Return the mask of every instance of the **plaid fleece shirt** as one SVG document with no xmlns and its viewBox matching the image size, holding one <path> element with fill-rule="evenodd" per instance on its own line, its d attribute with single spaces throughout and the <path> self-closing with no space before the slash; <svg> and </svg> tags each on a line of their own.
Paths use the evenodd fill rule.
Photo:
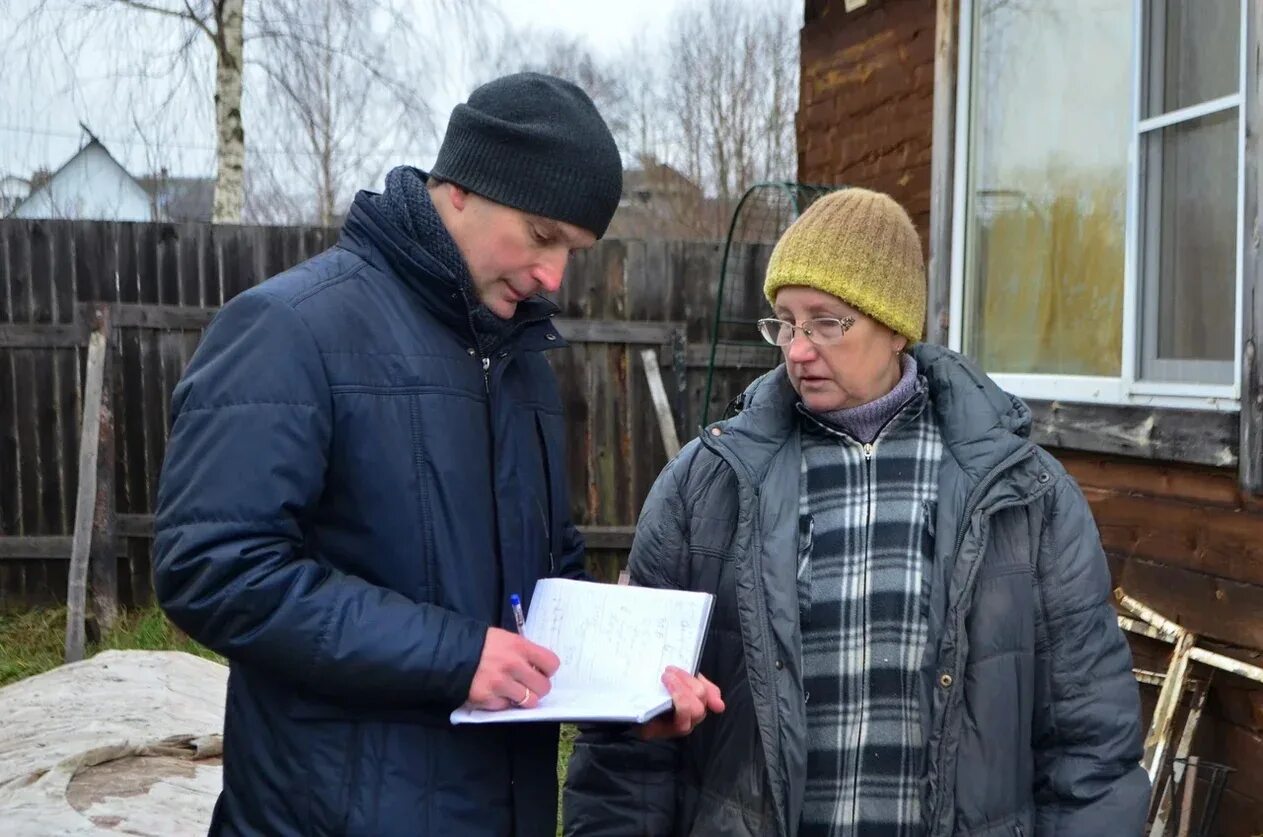
<svg viewBox="0 0 1263 837">
<path fill-rule="evenodd" d="M 942 443 L 921 379 L 914 395 L 868 446 L 804 412 L 799 583 L 808 728 L 807 784 L 799 834 L 803 837 L 919 837 L 923 832 L 920 792 L 925 759 L 918 693 L 918 671 L 927 638 L 926 596 L 922 588 L 933 553 L 933 526 Z"/>
</svg>

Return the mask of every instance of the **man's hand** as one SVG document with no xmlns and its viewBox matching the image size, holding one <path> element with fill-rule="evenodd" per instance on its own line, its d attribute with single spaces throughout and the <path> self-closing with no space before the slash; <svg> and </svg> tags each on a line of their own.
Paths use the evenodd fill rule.
<svg viewBox="0 0 1263 837">
<path fill-rule="evenodd" d="M 561 663 L 556 655 L 547 649 L 531 642 L 517 634 L 493 627 L 488 630 L 479 663 L 472 681 L 467 702 L 472 707 L 488 710 L 500 710 L 512 707 L 530 708 L 538 705 L 539 699 L 550 692 L 550 679 Z"/>
<path fill-rule="evenodd" d="M 673 702 L 673 712 L 650 721 L 641 727 L 641 737 L 645 740 L 680 737 L 688 734 L 703 721 L 709 712 L 722 713 L 725 707 L 718 687 L 702 675 L 692 676 L 674 666 L 669 666 L 663 676 L 662 681 L 671 695 Z"/>
</svg>

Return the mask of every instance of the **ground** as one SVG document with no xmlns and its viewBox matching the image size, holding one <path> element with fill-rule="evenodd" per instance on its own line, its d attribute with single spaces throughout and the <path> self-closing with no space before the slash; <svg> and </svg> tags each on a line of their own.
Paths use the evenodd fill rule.
<svg viewBox="0 0 1263 837">
<path fill-rule="evenodd" d="M 66 616 L 65 608 L 37 610 L 19 614 L 0 614 L 0 687 L 16 681 L 48 670 L 60 664 L 63 658 Z M 100 642 L 90 644 L 87 650 L 89 656 L 106 649 L 137 650 L 176 650 L 190 653 L 224 663 L 223 658 L 201 646 L 176 629 L 157 608 L 126 612 L 121 616 L 115 630 Z M 559 785 L 564 778 L 576 731 L 572 726 L 562 726 L 558 764 Z"/>
<path fill-rule="evenodd" d="M 0 614 L 0 687 L 20 679 L 47 671 L 63 662 L 66 616 L 65 608 L 53 608 L 14 614 Z M 222 658 L 201 646 L 177 630 L 157 608 L 123 612 L 115 629 L 100 642 L 88 644 L 88 656 L 107 649 L 136 650 L 174 650 L 187 652 L 220 662 Z"/>
</svg>

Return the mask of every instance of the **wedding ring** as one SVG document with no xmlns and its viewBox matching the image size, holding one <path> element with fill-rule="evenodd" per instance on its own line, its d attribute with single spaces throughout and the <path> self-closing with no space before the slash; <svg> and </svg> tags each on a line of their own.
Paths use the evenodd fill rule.
<svg viewBox="0 0 1263 837">
<path fill-rule="evenodd" d="M 520 707 L 530 700 L 532 693 L 528 686 L 526 688 L 525 695 L 519 701 L 514 701 L 514 705 Z"/>
</svg>

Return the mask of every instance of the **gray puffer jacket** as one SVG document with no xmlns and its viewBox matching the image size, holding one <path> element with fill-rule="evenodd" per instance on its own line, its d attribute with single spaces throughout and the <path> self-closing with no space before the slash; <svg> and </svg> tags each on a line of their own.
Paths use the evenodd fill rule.
<svg viewBox="0 0 1263 837">
<path fill-rule="evenodd" d="M 1029 441 L 1030 412 L 959 355 L 932 345 L 914 349 L 945 444 L 935 522 L 935 556 L 929 582 L 929 638 L 919 680 L 928 769 L 922 790 L 927 836 L 1131 837 L 1143 830 L 1150 784 L 1139 764 L 1142 752 L 1138 690 L 1131 672 L 1131 655 L 1112 612 L 1108 569 L 1089 507 L 1075 483 L 1049 454 Z M 798 522 L 800 443 L 794 395 L 783 366 L 750 385 L 739 415 L 709 427 L 661 473 L 642 511 L 629 565 L 634 584 L 708 591 L 718 598 L 700 670 L 721 687 L 728 708 L 680 741 L 644 743 L 628 732 L 594 729 L 579 736 L 563 798 L 567 835 L 787 835 L 797 833 L 805 782 L 807 734 L 795 568 L 800 547 Z"/>
</svg>

